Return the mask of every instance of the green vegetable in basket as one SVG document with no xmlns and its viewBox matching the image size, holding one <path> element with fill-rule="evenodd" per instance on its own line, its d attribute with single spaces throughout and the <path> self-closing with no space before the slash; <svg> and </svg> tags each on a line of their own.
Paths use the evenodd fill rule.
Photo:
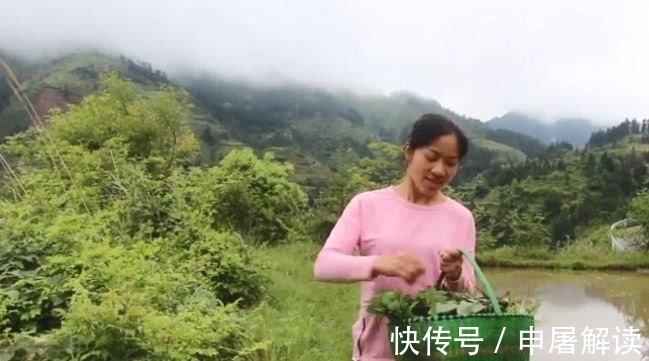
<svg viewBox="0 0 649 361">
<path fill-rule="evenodd" d="M 413 305 L 411 314 L 418 316 L 433 316 L 437 312 L 438 294 L 434 289 L 426 289 L 415 296 L 412 300 Z"/>
<path fill-rule="evenodd" d="M 384 316 L 391 320 L 402 320 L 417 316 L 423 317 L 445 315 L 465 315 L 489 313 L 493 314 L 494 310 L 487 296 L 438 290 L 430 287 L 414 295 L 406 295 L 396 291 L 383 291 L 376 294 L 368 307 L 368 311 L 376 315 Z M 534 312 L 538 306 L 538 302 L 514 302 L 507 296 L 496 299 L 502 310 L 507 313 L 530 314 Z"/>
<path fill-rule="evenodd" d="M 538 306 L 537 301 L 525 302 L 511 300 L 508 296 L 498 297 L 492 288 L 486 276 L 474 259 L 466 250 L 458 250 L 474 269 L 477 279 L 484 290 L 484 294 L 451 292 L 440 289 L 440 280 L 434 286 L 413 295 L 405 295 L 398 291 L 384 291 L 375 295 L 368 309 L 370 313 L 388 318 L 387 336 L 396 361 L 436 360 L 455 361 L 530 361 L 530 349 L 521 348 L 521 332 L 525 331 L 529 332 L 535 325 L 534 312 Z M 410 344 L 414 352 L 410 352 L 403 343 L 401 331 L 407 328 L 415 334 L 415 338 L 421 340 L 431 329 L 442 330 L 450 339 L 444 346 L 444 355 L 440 352 L 432 353 L 432 344 L 425 342 Z M 479 348 L 476 354 L 470 354 L 461 337 L 463 327 L 476 327 L 480 335 Z"/>
<path fill-rule="evenodd" d="M 398 292 L 394 291 L 384 291 L 376 294 L 368 308 L 372 313 L 383 315 L 391 319 L 401 319 L 409 317 L 412 313 L 411 306 L 412 302 L 408 299 L 409 297 Z"/>
</svg>

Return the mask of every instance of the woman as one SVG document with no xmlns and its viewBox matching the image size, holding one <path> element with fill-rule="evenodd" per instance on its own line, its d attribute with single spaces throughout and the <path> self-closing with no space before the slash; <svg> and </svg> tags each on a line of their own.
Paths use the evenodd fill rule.
<svg viewBox="0 0 649 361">
<path fill-rule="evenodd" d="M 457 251 L 458 247 L 473 252 L 475 248 L 475 223 L 471 211 L 442 193 L 443 187 L 450 183 L 456 174 L 459 163 L 468 151 L 468 139 L 450 119 L 438 114 L 425 114 L 415 122 L 404 151 L 407 167 L 404 179 L 397 185 L 360 193 L 353 197 L 345 208 L 316 259 L 314 267 L 315 278 L 320 281 L 335 282 L 361 282 L 361 306 L 358 321 L 352 326 L 353 342 L 353 360 L 368 361 L 386 361 L 395 360 L 389 344 L 386 320 L 367 313 L 366 309 L 375 292 L 386 289 L 397 290 L 411 294 L 435 284 L 441 273 L 445 273 L 442 286 L 455 291 L 472 291 L 476 285 L 473 270 Z"/>
</svg>

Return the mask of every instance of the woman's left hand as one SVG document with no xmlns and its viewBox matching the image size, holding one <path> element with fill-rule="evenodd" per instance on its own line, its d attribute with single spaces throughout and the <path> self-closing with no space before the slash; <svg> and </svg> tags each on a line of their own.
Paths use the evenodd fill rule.
<svg viewBox="0 0 649 361">
<path fill-rule="evenodd" d="M 462 266 L 463 258 L 459 251 L 455 249 L 445 249 L 440 251 L 441 265 L 441 271 L 446 272 L 446 278 L 450 281 L 456 281 L 461 276 L 462 270 Z"/>
</svg>

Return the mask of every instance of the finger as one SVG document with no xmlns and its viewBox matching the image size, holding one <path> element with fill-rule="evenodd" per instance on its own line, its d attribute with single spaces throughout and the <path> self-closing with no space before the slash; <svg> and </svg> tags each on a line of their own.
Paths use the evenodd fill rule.
<svg viewBox="0 0 649 361">
<path fill-rule="evenodd" d="M 420 274 L 418 273 L 413 273 L 407 278 L 408 282 L 412 284 L 413 283 L 420 277 Z"/>
<path fill-rule="evenodd" d="M 403 259 L 403 261 L 410 263 L 420 263 L 420 262 L 419 258 L 413 255 L 409 254 L 405 254 L 402 259 Z"/>
<path fill-rule="evenodd" d="M 441 266 L 440 268 L 444 270 L 453 270 L 457 269 L 461 267 L 460 263 L 456 262 L 442 262 Z"/>
<path fill-rule="evenodd" d="M 448 273 L 451 273 L 462 272 L 462 266 L 456 264 L 452 264 L 443 268 L 444 271 Z"/>
<path fill-rule="evenodd" d="M 459 251 L 459 250 L 452 248 L 446 248 L 442 250 L 442 253 L 448 256 L 449 257 L 454 257 L 452 258 L 460 257 L 461 255 Z"/>
<path fill-rule="evenodd" d="M 425 268 L 422 262 L 418 259 L 416 259 L 412 264 L 413 269 L 418 273 L 424 273 L 425 269 Z"/>
<path fill-rule="evenodd" d="M 403 260 L 403 263 L 404 267 L 409 267 L 413 270 L 423 270 L 424 268 L 422 263 L 418 258 L 411 256 L 407 257 L 409 258 Z"/>
<path fill-rule="evenodd" d="M 422 270 L 418 268 L 411 265 L 409 265 L 403 268 L 404 277 L 408 280 L 412 280 L 413 281 L 417 279 L 423 272 Z"/>
<path fill-rule="evenodd" d="M 411 272 L 405 267 L 400 267 L 398 271 L 397 272 L 399 277 L 405 279 L 409 279 L 411 276 Z"/>
<path fill-rule="evenodd" d="M 411 268 L 411 273 L 416 275 L 419 276 L 423 274 L 425 270 L 425 269 L 422 265 L 418 264 Z"/>
<path fill-rule="evenodd" d="M 449 267 L 454 268 L 458 268 L 462 267 L 462 262 L 460 261 L 442 261 L 440 264 L 440 268 L 447 268 Z"/>
<path fill-rule="evenodd" d="M 424 269 L 423 264 L 418 258 L 413 258 L 409 263 L 413 268 L 420 269 Z"/>
<path fill-rule="evenodd" d="M 404 273 L 408 276 L 406 277 L 413 277 L 418 274 L 418 270 L 416 266 L 412 264 L 405 264 L 403 268 L 404 269 Z"/>
<path fill-rule="evenodd" d="M 446 261 L 453 262 L 461 259 L 461 255 L 458 251 L 454 250 L 446 250 L 441 254 L 442 259 Z"/>
<path fill-rule="evenodd" d="M 411 284 L 415 282 L 418 277 L 417 275 L 413 274 L 408 274 L 403 278 L 407 283 Z"/>
</svg>

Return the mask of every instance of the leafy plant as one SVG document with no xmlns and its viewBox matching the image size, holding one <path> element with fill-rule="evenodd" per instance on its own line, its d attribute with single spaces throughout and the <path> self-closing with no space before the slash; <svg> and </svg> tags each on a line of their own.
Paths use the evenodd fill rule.
<svg viewBox="0 0 649 361">
<path fill-rule="evenodd" d="M 233 151 L 216 166 L 206 169 L 186 165 L 195 156 L 196 142 L 188 127 L 189 106 L 183 94 L 166 87 L 149 95 L 136 91 L 133 84 L 109 74 L 102 78 L 100 91 L 64 112 L 54 112 L 47 126 L 30 129 L 0 144 L 0 152 L 10 155 L 17 165 L 10 192 L 0 193 L 0 333 L 0 360 L 84 360 L 89 361 L 112 360 L 248 360 L 265 345 L 257 337 L 251 320 L 255 307 L 267 293 L 266 266 L 253 258 L 250 241 L 256 238 L 266 242 L 279 242 L 292 228 L 291 219 L 302 212 L 306 196 L 291 178 L 292 167 L 278 163 L 269 155 L 260 158 L 248 150 Z"/>
<path fill-rule="evenodd" d="M 377 293 L 369 304 L 368 311 L 376 315 L 384 316 L 391 320 L 396 321 L 416 317 L 432 317 L 446 315 L 466 315 L 490 313 L 494 312 L 490 299 L 485 295 L 462 293 L 439 290 L 429 287 L 413 295 L 404 294 L 393 290 L 385 290 Z M 508 295 L 496 298 L 503 313 L 533 314 L 540 304 L 535 300 L 512 300 Z"/>
</svg>

